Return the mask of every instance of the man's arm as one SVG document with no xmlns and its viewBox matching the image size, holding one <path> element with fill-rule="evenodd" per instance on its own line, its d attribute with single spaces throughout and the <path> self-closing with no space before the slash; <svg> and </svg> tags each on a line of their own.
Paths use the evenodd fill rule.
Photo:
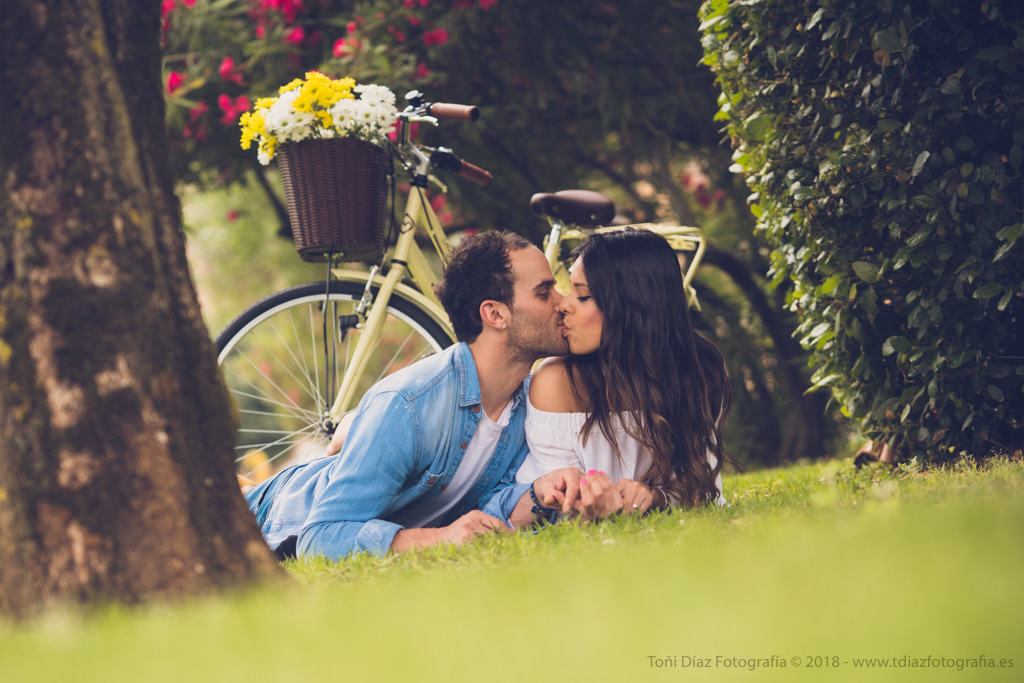
<svg viewBox="0 0 1024 683">
<path fill-rule="evenodd" d="M 311 494 L 315 497 L 305 524 L 299 534 L 297 549 L 300 556 L 317 555 L 338 559 L 355 552 L 368 552 L 380 556 L 386 554 L 401 526 L 381 519 L 386 514 L 407 480 L 416 470 L 419 447 L 419 427 L 415 411 L 405 398 L 394 392 L 381 392 L 368 397 L 360 407 L 347 438 L 346 448 L 326 473 L 326 477 Z"/>
<path fill-rule="evenodd" d="M 492 533 L 505 533 L 509 531 L 502 520 L 475 509 L 461 517 L 449 526 L 437 528 L 417 528 L 400 530 L 394 537 L 389 550 L 394 553 L 400 553 L 446 543 L 461 545 L 480 535 Z"/>
</svg>

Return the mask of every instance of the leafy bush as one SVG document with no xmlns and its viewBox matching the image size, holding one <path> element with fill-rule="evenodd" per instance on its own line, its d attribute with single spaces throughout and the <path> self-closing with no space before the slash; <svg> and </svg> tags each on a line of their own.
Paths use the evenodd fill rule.
<svg viewBox="0 0 1024 683">
<path fill-rule="evenodd" d="M 963 449 L 978 452 L 1019 447 L 1024 439 L 1024 298 L 1022 220 L 1024 200 L 1024 4 L 992 0 L 967 3 L 945 0 L 744 1 L 709 0 L 701 10 L 705 62 L 714 70 L 721 90 L 719 115 L 735 145 L 734 159 L 753 190 L 752 206 L 771 243 L 774 282 L 791 281 L 790 306 L 802 316 L 801 343 L 813 352 L 815 387 L 830 387 L 846 415 L 859 419 L 867 435 L 885 439 L 905 456 L 914 450 L 942 459 Z"/>
</svg>

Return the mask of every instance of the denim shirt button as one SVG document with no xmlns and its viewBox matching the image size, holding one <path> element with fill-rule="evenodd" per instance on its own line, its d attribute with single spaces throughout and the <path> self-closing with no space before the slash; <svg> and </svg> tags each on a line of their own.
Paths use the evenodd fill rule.
<svg viewBox="0 0 1024 683">
<path fill-rule="evenodd" d="M 434 477 L 430 477 L 428 480 L 428 485 L 432 485 L 436 482 L 436 478 Z"/>
<path fill-rule="evenodd" d="M 461 448 L 465 450 L 468 446 L 467 442 L 463 441 L 461 444 Z"/>
<path fill-rule="evenodd" d="M 474 413 L 479 413 L 480 411 L 480 406 L 474 406 L 473 409 L 472 409 Z"/>
<path fill-rule="evenodd" d="M 441 490 L 442 492 L 446 490 L 447 486 L 447 484 L 445 484 L 441 486 Z"/>
</svg>

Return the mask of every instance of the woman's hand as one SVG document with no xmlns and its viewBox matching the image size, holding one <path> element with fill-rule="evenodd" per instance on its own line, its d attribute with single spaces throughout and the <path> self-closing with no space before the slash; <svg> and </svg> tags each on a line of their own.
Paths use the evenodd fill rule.
<svg viewBox="0 0 1024 683">
<path fill-rule="evenodd" d="M 615 483 L 615 487 L 623 501 L 623 512 L 628 513 L 644 514 L 654 503 L 655 495 L 651 488 L 639 482 L 624 478 Z"/>
<path fill-rule="evenodd" d="M 623 499 L 616 486 L 605 473 L 590 469 L 580 481 L 580 499 L 577 507 L 582 521 L 590 521 L 596 519 L 602 519 L 623 510 Z"/>
</svg>

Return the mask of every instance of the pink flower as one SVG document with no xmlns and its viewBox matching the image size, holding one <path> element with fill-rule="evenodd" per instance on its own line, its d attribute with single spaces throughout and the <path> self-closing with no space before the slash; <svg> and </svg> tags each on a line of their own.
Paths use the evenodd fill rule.
<svg viewBox="0 0 1024 683">
<path fill-rule="evenodd" d="M 357 25 L 355 21 L 351 21 L 347 24 L 346 29 L 347 33 L 351 34 L 356 32 L 358 29 Z"/>
<path fill-rule="evenodd" d="M 168 74 L 166 87 L 168 94 L 172 94 L 183 86 L 186 80 L 185 75 L 179 72 L 172 71 Z"/>
<path fill-rule="evenodd" d="M 201 101 L 194 107 L 189 110 L 190 118 L 190 122 L 194 124 L 198 122 L 208 111 L 209 107 L 206 103 Z"/>
<path fill-rule="evenodd" d="M 266 31 L 264 25 L 257 25 L 254 33 L 255 37 L 262 40 L 265 36 Z"/>
<path fill-rule="evenodd" d="M 430 71 L 424 62 L 420 62 L 417 67 L 416 71 L 414 72 L 413 77 L 417 79 L 424 79 L 428 77 L 430 73 Z"/>
<path fill-rule="evenodd" d="M 410 16 L 409 15 L 408 20 L 411 26 L 416 27 L 418 27 L 420 23 L 420 19 L 418 17 L 414 16 Z"/>
<path fill-rule="evenodd" d="M 166 20 L 168 16 L 176 7 L 176 0 L 163 0 L 161 7 L 162 15 L 162 19 Z"/>
<path fill-rule="evenodd" d="M 457 0 L 452 4 L 453 9 L 466 9 L 472 7 L 472 2 L 469 0 Z"/>
<path fill-rule="evenodd" d="M 189 8 L 193 7 L 196 1 L 197 0 L 182 0 L 182 4 L 183 3 L 185 7 Z"/>
<path fill-rule="evenodd" d="M 448 39 L 448 33 L 446 29 L 441 28 L 426 32 L 423 35 L 424 44 L 428 46 L 439 45 L 444 44 Z"/>
<path fill-rule="evenodd" d="M 226 94 L 222 93 L 218 98 L 218 104 L 223 112 L 220 122 L 226 126 L 232 126 L 238 118 L 242 112 L 247 111 L 250 106 L 250 102 L 246 96 L 241 96 L 233 100 Z"/>
<path fill-rule="evenodd" d="M 239 212 L 235 210 L 227 211 L 226 217 L 229 222 L 234 222 L 238 220 L 239 216 Z"/>
<path fill-rule="evenodd" d="M 295 26 L 286 33 L 284 40 L 285 42 L 297 45 L 302 43 L 305 37 L 305 29 L 301 26 Z"/>
<path fill-rule="evenodd" d="M 225 56 L 219 68 L 219 74 L 222 80 L 235 83 L 239 86 L 243 86 L 243 79 L 242 75 L 237 69 L 232 57 Z"/>
<path fill-rule="evenodd" d="M 355 38 L 341 38 L 336 41 L 333 46 L 333 53 L 335 57 L 341 57 L 355 54 L 361 46 L 361 41 Z"/>
<path fill-rule="evenodd" d="M 496 5 L 498 0 L 479 0 L 479 5 L 482 10 L 488 10 Z"/>
</svg>

